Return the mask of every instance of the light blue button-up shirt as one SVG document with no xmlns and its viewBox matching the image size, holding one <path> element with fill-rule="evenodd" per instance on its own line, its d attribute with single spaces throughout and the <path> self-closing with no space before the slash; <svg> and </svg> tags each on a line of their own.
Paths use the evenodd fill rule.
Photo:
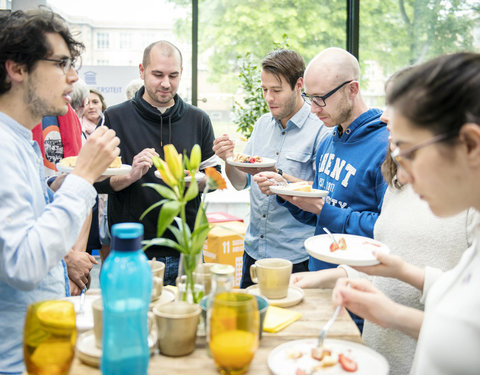
<svg viewBox="0 0 480 375">
<path fill-rule="evenodd" d="M 256 123 L 251 137 L 244 151 L 245 154 L 261 156 L 276 159 L 276 169 L 282 169 L 285 173 L 304 180 L 313 181 L 315 172 L 314 167 L 315 156 L 319 144 L 330 132 L 317 117 L 310 112 L 310 105 L 305 103 L 299 111 L 289 120 L 285 129 L 270 113 L 263 115 Z M 314 227 L 300 223 L 283 207 L 276 202 L 275 195 L 267 196 L 262 193 L 255 182 L 252 182 L 250 192 L 250 223 L 245 234 L 245 252 L 256 260 L 271 257 L 279 257 L 290 260 L 295 264 L 307 260 L 308 255 L 304 247 L 303 241 L 314 234 Z"/>
<path fill-rule="evenodd" d="M 0 175 L 3 181 L 0 185 L 0 350 L 0 374 L 20 374 L 24 371 L 22 341 L 26 308 L 30 303 L 41 300 L 61 298 L 66 295 L 63 257 L 73 246 L 80 232 L 82 225 L 95 202 L 96 192 L 92 185 L 82 178 L 70 174 L 55 195 L 47 186 L 44 178 L 43 163 L 41 152 L 30 131 L 5 114 L 0 112 Z"/>
</svg>

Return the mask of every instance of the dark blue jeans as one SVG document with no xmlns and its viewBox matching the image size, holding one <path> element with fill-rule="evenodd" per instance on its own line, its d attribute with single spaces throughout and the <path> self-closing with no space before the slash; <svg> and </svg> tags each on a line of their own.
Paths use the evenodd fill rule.
<svg viewBox="0 0 480 375">
<path fill-rule="evenodd" d="M 248 255 L 245 251 L 243 257 L 242 277 L 241 281 L 240 288 L 246 288 L 254 284 L 250 276 L 250 266 L 254 264 L 256 260 Z M 293 273 L 300 272 L 304 272 L 308 271 L 308 260 L 293 265 L 292 270 Z"/>
<path fill-rule="evenodd" d="M 176 279 L 178 275 L 179 259 L 181 258 L 172 256 L 168 256 L 166 257 L 156 257 L 156 260 L 165 263 L 164 283 L 163 281 L 164 286 L 169 285 L 176 285 Z"/>
</svg>

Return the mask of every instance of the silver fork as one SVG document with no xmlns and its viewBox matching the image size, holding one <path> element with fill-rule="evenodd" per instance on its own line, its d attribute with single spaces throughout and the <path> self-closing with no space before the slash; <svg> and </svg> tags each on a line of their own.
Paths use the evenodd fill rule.
<svg viewBox="0 0 480 375">
<path fill-rule="evenodd" d="M 332 233 L 325 227 L 321 228 L 328 234 L 334 243 L 338 246 L 338 243 Z"/>
<path fill-rule="evenodd" d="M 340 311 L 342 306 L 338 305 L 335 310 L 333 314 L 329 320 L 324 326 L 321 331 L 318 337 L 317 348 L 322 348 L 325 337 L 327 333 L 327 332 L 336 319 Z"/>
<path fill-rule="evenodd" d="M 273 179 L 269 178 L 267 178 L 267 180 L 274 183 L 274 186 L 288 186 L 288 183 L 284 181 L 277 181 Z"/>
</svg>

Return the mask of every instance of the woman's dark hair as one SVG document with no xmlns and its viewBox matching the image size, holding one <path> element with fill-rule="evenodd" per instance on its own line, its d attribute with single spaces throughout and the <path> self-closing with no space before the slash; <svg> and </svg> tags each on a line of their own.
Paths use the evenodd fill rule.
<svg viewBox="0 0 480 375">
<path fill-rule="evenodd" d="M 102 106 L 102 112 L 105 112 L 106 108 L 107 110 L 107 105 L 105 99 L 103 95 L 100 91 L 96 90 L 97 89 L 90 88 L 89 91 L 91 93 L 96 94 L 99 98 L 101 102 Z"/>
<path fill-rule="evenodd" d="M 299 78 L 304 76 L 305 64 L 303 58 L 297 53 L 293 51 L 284 49 L 276 49 L 265 57 L 262 62 L 262 70 L 263 70 L 272 74 L 278 79 L 283 76 L 293 90 Z"/>
<path fill-rule="evenodd" d="M 63 18 L 57 14 L 48 9 L 42 8 L 42 9 L 27 11 L 15 11 L 9 15 L 0 17 L 0 95 L 10 90 L 11 86 L 5 67 L 5 61 L 10 60 L 25 65 L 28 72 L 32 70 L 37 61 L 52 54 L 52 48 L 49 44 L 46 38 L 46 33 L 59 33 L 65 41 L 69 50 L 72 59 L 74 60 L 79 57 L 84 48 L 83 44 L 74 40 Z"/>
<path fill-rule="evenodd" d="M 387 96 L 387 101 L 408 120 L 420 128 L 426 128 L 434 134 L 457 134 L 462 126 L 467 122 L 474 122 L 480 125 L 480 54 L 463 52 L 441 56 L 420 65 L 411 70 L 405 77 L 396 81 Z"/>
<path fill-rule="evenodd" d="M 398 168 L 396 163 L 393 160 L 390 154 L 390 144 L 389 144 L 384 162 L 382 163 L 381 170 L 385 180 L 390 186 L 400 189 L 403 185 L 399 182 L 396 176 Z M 394 73 L 385 81 L 384 88 L 387 97 L 390 92 L 393 85 L 397 80 L 401 79 L 407 75 L 413 68 L 413 66 L 409 66 Z M 387 99 L 386 101 L 386 105 L 390 105 Z"/>
</svg>

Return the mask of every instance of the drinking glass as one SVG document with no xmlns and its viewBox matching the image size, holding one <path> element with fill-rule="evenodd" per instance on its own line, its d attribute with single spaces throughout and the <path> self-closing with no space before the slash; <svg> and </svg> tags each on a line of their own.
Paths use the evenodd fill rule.
<svg viewBox="0 0 480 375">
<path fill-rule="evenodd" d="M 259 343 L 259 315 L 256 298 L 250 294 L 240 293 L 224 292 L 215 296 L 209 316 L 210 320 L 209 345 L 211 353 L 217 367 L 221 374 L 226 375 L 239 375 L 245 373 L 248 369 Z"/>
<path fill-rule="evenodd" d="M 74 353 L 77 333 L 74 306 L 70 301 L 55 300 L 34 303 L 28 306 L 25 322 L 24 333 L 24 357 L 28 375 L 67 375 L 74 357 Z"/>
</svg>

